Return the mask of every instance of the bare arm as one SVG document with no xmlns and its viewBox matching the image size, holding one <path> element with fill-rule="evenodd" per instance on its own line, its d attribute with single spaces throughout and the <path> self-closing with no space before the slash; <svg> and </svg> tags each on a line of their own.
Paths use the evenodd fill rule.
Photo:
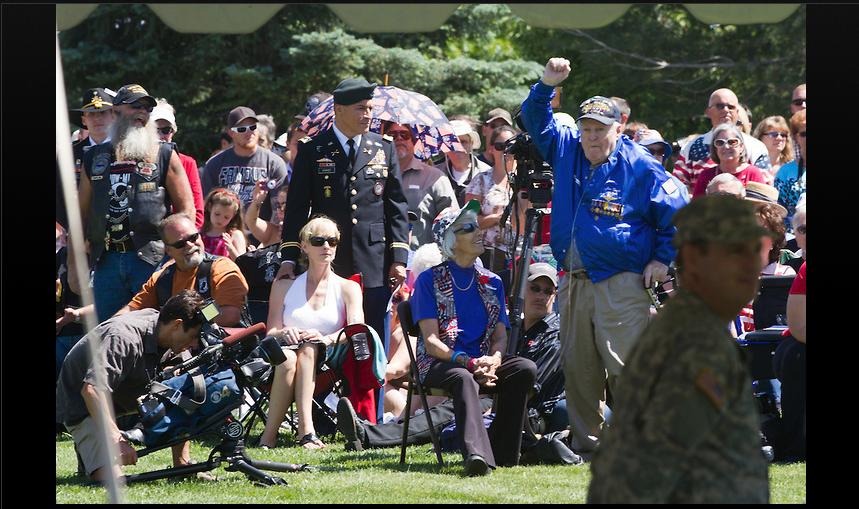
<svg viewBox="0 0 859 509">
<path fill-rule="evenodd" d="M 107 403 L 104 395 L 101 390 L 95 386 L 88 383 L 84 383 L 81 392 L 89 413 L 93 418 L 98 426 L 102 426 L 102 415 L 107 415 Z M 117 426 L 113 420 L 106 423 L 108 428 L 108 439 L 117 444 L 119 448 L 120 462 L 123 465 L 131 465 L 136 464 L 138 459 L 136 450 L 128 444 L 122 436 Z"/>
<path fill-rule="evenodd" d="M 806 313 L 806 295 L 800 294 L 792 294 L 788 297 L 786 310 L 788 327 L 792 336 L 802 343 L 806 343 L 806 328 L 807 324 Z"/>
<path fill-rule="evenodd" d="M 192 218 L 196 218 L 196 211 L 193 199 L 193 195 L 187 175 L 175 150 L 172 154 L 166 177 L 165 183 L 168 193 L 175 208 L 178 213 L 185 213 Z"/>
</svg>

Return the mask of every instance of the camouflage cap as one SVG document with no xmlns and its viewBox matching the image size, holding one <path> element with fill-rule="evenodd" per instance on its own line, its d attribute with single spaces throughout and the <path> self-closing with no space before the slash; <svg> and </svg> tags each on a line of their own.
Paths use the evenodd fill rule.
<svg viewBox="0 0 859 509">
<path fill-rule="evenodd" d="M 675 213 L 671 222 L 676 226 L 677 231 L 672 241 L 674 246 L 679 249 L 683 245 L 691 242 L 700 241 L 723 243 L 732 243 L 765 236 L 776 237 L 776 234 L 758 225 L 753 204 L 733 196 L 717 195 L 706 195 L 694 199 Z"/>
</svg>

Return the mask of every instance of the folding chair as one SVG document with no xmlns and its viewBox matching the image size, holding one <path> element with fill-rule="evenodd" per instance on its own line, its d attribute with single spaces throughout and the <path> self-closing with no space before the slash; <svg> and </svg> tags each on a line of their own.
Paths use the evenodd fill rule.
<svg viewBox="0 0 859 509">
<path fill-rule="evenodd" d="M 423 406 L 432 441 L 440 468 L 444 466 L 439 439 L 432 422 L 427 401 L 426 395 L 445 396 L 450 396 L 450 394 L 438 388 L 429 387 L 419 381 L 419 372 L 415 356 L 407 337 L 405 343 L 410 359 L 410 368 L 408 378 L 408 382 L 402 385 L 408 392 L 401 447 L 400 465 L 405 463 L 405 455 L 410 419 L 410 411 L 413 394 L 417 391 Z M 420 333 L 419 327 L 413 322 L 411 310 L 410 301 L 404 301 L 398 304 L 397 312 L 405 336 L 410 336 L 418 337 Z"/>
</svg>

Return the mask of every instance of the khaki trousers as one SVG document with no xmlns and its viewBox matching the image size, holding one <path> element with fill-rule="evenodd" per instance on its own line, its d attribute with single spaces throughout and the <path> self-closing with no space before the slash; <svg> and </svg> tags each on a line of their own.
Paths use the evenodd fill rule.
<svg viewBox="0 0 859 509">
<path fill-rule="evenodd" d="M 567 407 L 571 432 L 571 446 L 578 454 L 594 452 L 605 422 L 604 415 L 607 385 L 612 392 L 633 344 L 647 324 L 650 310 L 650 299 L 643 285 L 640 273 L 621 272 L 595 284 L 589 279 L 568 273 L 561 280 L 558 293 L 560 328 Z"/>
</svg>

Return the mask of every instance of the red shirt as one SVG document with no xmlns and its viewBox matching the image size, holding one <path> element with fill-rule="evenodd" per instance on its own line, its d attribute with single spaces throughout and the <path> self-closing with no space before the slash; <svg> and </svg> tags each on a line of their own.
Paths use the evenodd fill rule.
<svg viewBox="0 0 859 509">
<path fill-rule="evenodd" d="M 806 263 L 803 263 L 793 283 L 789 293 L 791 295 L 806 295 Z M 787 337 L 791 335 L 789 329 L 786 329 L 782 334 L 783 337 Z"/>
</svg>

